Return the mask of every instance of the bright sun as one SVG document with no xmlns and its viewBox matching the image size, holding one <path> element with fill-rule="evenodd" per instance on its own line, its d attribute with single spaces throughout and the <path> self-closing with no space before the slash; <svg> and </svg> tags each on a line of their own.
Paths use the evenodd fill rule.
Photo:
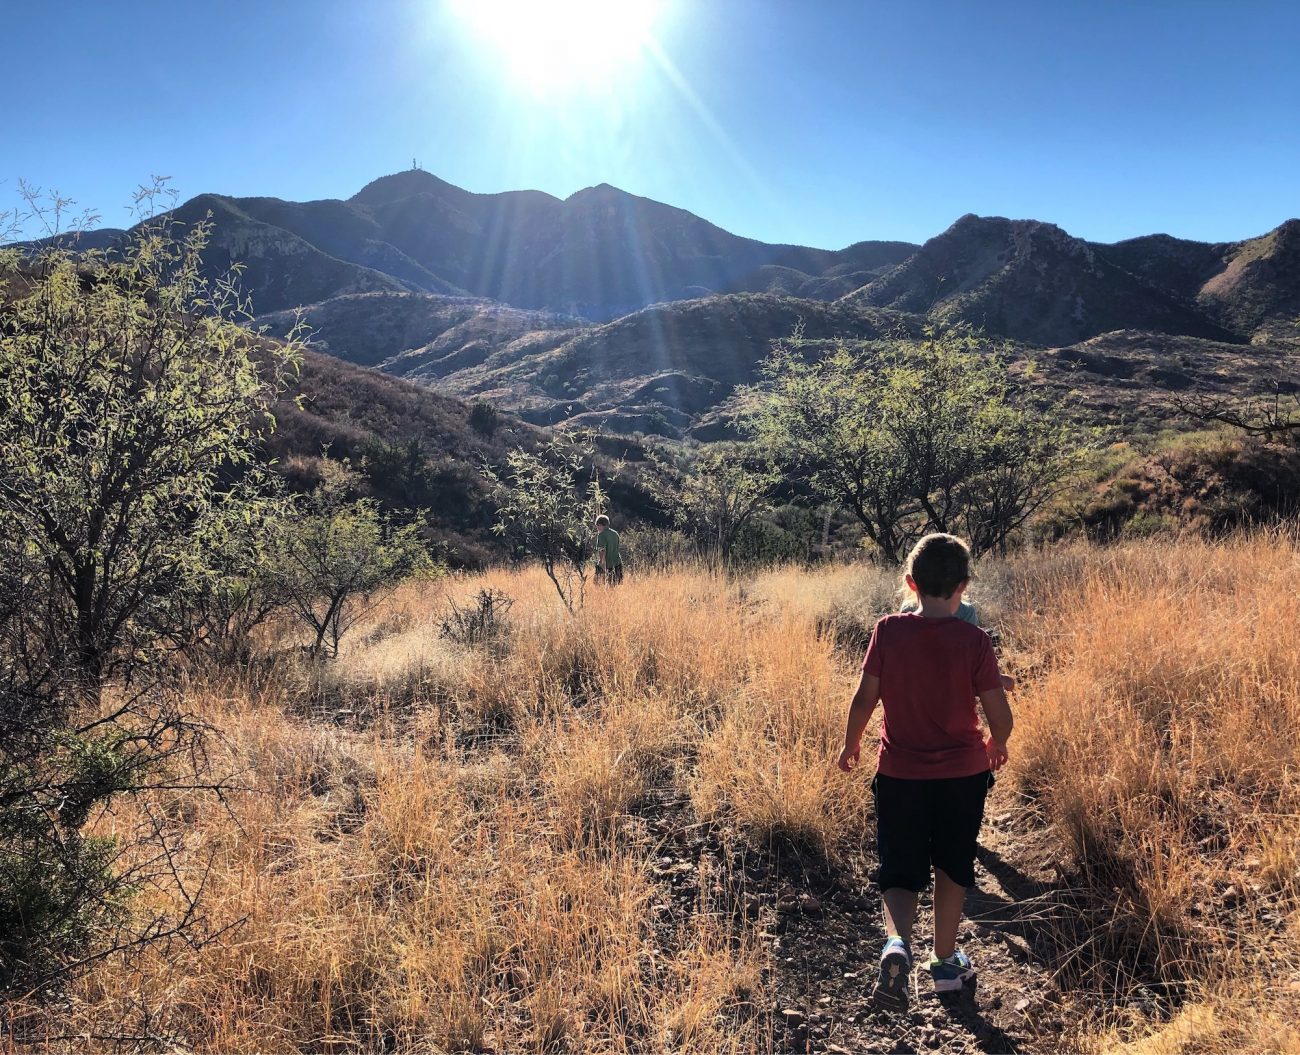
<svg viewBox="0 0 1300 1055">
<path fill-rule="evenodd" d="M 629 72 L 645 54 L 651 31 L 662 6 L 659 0 L 452 0 L 457 15 L 499 53 L 508 73 L 539 94 L 571 88 L 600 87 Z"/>
</svg>

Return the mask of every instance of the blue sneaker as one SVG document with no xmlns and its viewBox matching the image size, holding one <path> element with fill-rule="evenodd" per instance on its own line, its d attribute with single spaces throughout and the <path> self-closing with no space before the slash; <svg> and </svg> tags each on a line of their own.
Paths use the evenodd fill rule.
<svg viewBox="0 0 1300 1055">
<path fill-rule="evenodd" d="M 881 956 L 878 980 L 872 994 L 873 1007 L 894 1010 L 905 1010 L 908 1004 L 907 987 L 913 960 L 907 944 L 898 936 L 891 936 L 884 945 Z"/>
<path fill-rule="evenodd" d="M 959 991 L 966 985 L 973 985 L 977 974 L 968 957 L 960 951 L 955 951 L 953 955 L 945 959 L 934 957 L 930 960 L 929 967 L 935 992 L 952 992 Z"/>
</svg>

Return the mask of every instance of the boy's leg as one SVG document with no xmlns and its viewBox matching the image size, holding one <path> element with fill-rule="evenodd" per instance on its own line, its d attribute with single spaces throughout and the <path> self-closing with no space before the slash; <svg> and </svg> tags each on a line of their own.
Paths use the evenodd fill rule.
<svg viewBox="0 0 1300 1055">
<path fill-rule="evenodd" d="M 927 807 L 923 781 L 900 779 L 878 774 L 873 782 L 879 863 L 876 882 L 882 894 L 887 935 L 896 935 L 910 941 L 919 893 L 929 884 L 930 864 Z"/>
<path fill-rule="evenodd" d="M 936 970 L 935 963 L 952 958 L 956 953 L 956 943 L 966 890 L 975 884 L 975 861 L 987 792 L 992 782 L 992 774 L 985 772 L 975 776 L 935 782 L 937 794 L 946 800 L 944 808 L 935 809 L 935 825 L 931 830 L 931 855 L 935 876 L 934 915 L 935 919 L 934 948 L 935 961 L 931 964 L 932 975 Z M 964 960 L 954 986 L 975 976 L 968 960 Z M 941 975 L 935 973 L 936 988 Z"/>
<path fill-rule="evenodd" d="M 873 1002 L 877 1007 L 901 1010 L 908 1005 L 907 991 L 912 962 L 909 945 L 919 893 L 927 884 L 929 876 L 929 847 L 924 819 L 925 803 L 917 793 L 918 782 L 878 775 L 873 784 L 880 865 L 876 880 L 882 895 L 887 940 L 882 951 L 879 977 L 873 993 Z"/>
<path fill-rule="evenodd" d="M 953 955 L 967 888 L 953 881 L 942 868 L 935 867 L 934 907 L 934 955 L 942 960 Z"/>
<path fill-rule="evenodd" d="M 883 891 L 882 895 L 885 930 L 887 936 L 897 936 L 910 945 L 918 901 L 918 892 L 902 888 L 894 887 Z"/>
</svg>

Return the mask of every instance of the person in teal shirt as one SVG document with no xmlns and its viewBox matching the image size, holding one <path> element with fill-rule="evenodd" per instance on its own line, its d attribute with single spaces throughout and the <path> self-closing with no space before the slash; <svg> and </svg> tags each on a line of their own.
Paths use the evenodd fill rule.
<svg viewBox="0 0 1300 1055">
<path fill-rule="evenodd" d="M 956 618 L 976 626 L 980 626 L 976 608 L 972 603 L 962 600 L 955 613 Z M 901 604 L 900 613 L 916 613 L 920 611 L 920 604 L 914 597 Z"/>
<path fill-rule="evenodd" d="M 963 599 L 954 614 L 955 618 L 979 627 L 980 623 L 975 605 Z M 912 613 L 919 613 L 921 608 L 919 598 L 913 593 L 900 607 L 900 612 L 905 614 Z M 1001 674 L 1001 680 L 1005 691 L 1014 691 L 1016 684 L 1015 678 L 1007 674 Z"/>
<path fill-rule="evenodd" d="M 618 533 L 610 525 L 609 516 L 602 514 L 596 520 L 597 535 L 596 540 L 596 564 L 597 576 L 602 578 L 607 585 L 614 586 L 622 582 L 623 572 Z"/>
</svg>

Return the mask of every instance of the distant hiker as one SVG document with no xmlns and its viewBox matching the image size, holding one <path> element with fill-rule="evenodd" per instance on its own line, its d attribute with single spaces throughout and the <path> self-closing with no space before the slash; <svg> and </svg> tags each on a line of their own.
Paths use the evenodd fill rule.
<svg viewBox="0 0 1300 1055">
<path fill-rule="evenodd" d="M 601 514 L 596 519 L 595 524 L 598 533 L 596 539 L 596 575 L 608 585 L 613 586 L 620 584 L 623 577 L 623 572 L 618 533 L 610 527 L 610 521 L 607 515 Z"/>
<path fill-rule="evenodd" d="M 839 767 L 847 772 L 859 765 L 861 740 L 879 701 L 884 707 L 874 791 L 879 861 L 877 883 L 883 898 L 886 936 L 873 998 L 878 1007 L 904 1009 L 912 964 L 911 937 L 919 895 L 934 877 L 934 944 L 929 966 L 935 992 L 958 991 L 976 978 L 970 959 L 955 946 L 966 889 L 975 884 L 974 862 L 986 795 L 1007 758 L 1007 740 L 1014 724 L 989 635 L 956 615 L 972 576 L 970 552 L 965 543 L 951 535 L 933 533 L 921 539 L 909 556 L 904 580 L 919 598 L 919 611 L 887 616 L 876 623 L 865 658 L 861 679 L 850 706 Z M 975 706 L 977 696 L 991 732 L 985 741 Z"/>
</svg>

